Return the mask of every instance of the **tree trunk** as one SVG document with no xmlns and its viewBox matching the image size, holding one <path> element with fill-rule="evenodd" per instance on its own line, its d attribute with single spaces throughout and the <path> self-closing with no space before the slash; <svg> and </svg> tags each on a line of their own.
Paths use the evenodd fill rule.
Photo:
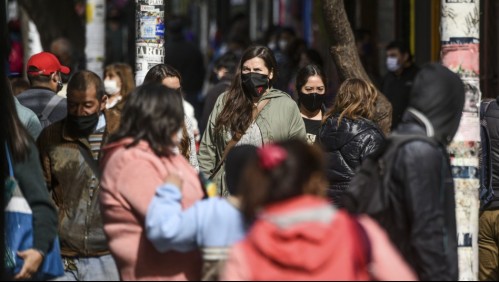
<svg viewBox="0 0 499 282">
<path fill-rule="evenodd" d="M 85 25 L 80 16 L 76 13 L 75 8 L 74 1 L 62 0 L 52 0 L 48 1 L 44 0 L 19 0 L 19 4 L 28 14 L 37 27 L 39 32 L 42 45 L 44 50 L 49 50 L 51 42 L 59 37 L 65 37 L 72 43 L 74 50 L 74 56 L 77 61 L 84 55 L 85 41 Z"/>
<path fill-rule="evenodd" d="M 361 63 L 355 42 L 354 35 L 347 17 L 343 0 L 322 0 L 324 17 L 331 42 L 330 53 L 337 68 L 340 80 L 343 81 L 349 78 L 360 78 L 370 82 L 371 80 L 365 71 Z M 392 106 L 385 96 L 380 91 L 376 105 L 376 110 L 375 121 L 385 134 L 389 133 L 392 119 Z"/>
</svg>

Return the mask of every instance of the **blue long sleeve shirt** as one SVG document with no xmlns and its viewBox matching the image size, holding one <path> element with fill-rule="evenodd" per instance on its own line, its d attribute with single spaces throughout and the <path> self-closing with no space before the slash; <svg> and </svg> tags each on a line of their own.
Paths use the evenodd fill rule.
<svg viewBox="0 0 499 282">
<path fill-rule="evenodd" d="M 240 211 L 225 199 L 221 198 L 211 198 L 204 200 L 198 202 L 188 209 L 182 212 L 181 201 L 182 197 L 181 193 L 177 187 L 167 183 L 162 185 L 157 189 L 156 194 L 148 208 L 146 219 L 146 232 L 148 238 L 159 252 L 164 252 L 172 250 L 183 252 L 189 251 L 199 247 L 205 248 L 218 247 L 227 247 L 244 238 L 246 232 L 244 226 L 244 222 L 243 217 Z"/>
</svg>

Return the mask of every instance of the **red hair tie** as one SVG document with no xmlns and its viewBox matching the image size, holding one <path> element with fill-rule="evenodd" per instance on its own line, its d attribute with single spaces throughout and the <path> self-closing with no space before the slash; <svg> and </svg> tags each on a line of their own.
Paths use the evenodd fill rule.
<svg viewBox="0 0 499 282">
<path fill-rule="evenodd" d="M 258 150 L 258 154 L 260 162 L 261 167 L 266 170 L 271 170 L 280 165 L 287 157 L 287 151 L 277 145 L 271 144 L 263 147 Z"/>
</svg>

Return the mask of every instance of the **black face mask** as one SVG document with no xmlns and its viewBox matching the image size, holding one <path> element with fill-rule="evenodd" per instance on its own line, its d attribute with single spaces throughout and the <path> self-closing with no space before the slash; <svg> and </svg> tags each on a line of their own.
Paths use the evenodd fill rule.
<svg viewBox="0 0 499 282">
<path fill-rule="evenodd" d="M 300 105 L 303 105 L 308 111 L 313 112 L 314 112 L 321 108 L 325 100 L 326 96 L 325 94 L 312 93 L 310 94 L 299 93 L 299 101 Z"/>
<path fill-rule="evenodd" d="M 94 113 L 94 114 L 87 116 L 79 116 L 69 115 L 67 116 L 68 124 L 70 128 L 71 132 L 75 133 L 77 136 L 81 136 L 85 137 L 90 135 L 95 129 L 99 120 L 99 113 Z"/>
<path fill-rule="evenodd" d="M 266 92 L 269 87 L 269 80 L 267 75 L 256 73 L 250 73 L 241 75 L 242 83 L 244 89 L 244 93 L 250 98 L 258 98 L 262 96 Z"/>
</svg>

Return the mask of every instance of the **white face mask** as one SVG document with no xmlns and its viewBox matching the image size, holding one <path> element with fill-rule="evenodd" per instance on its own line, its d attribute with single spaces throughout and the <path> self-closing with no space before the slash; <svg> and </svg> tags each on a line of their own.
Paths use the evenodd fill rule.
<svg viewBox="0 0 499 282">
<path fill-rule="evenodd" d="M 386 66 L 387 68 L 390 72 L 394 72 L 400 69 L 400 66 L 398 62 L 398 59 L 393 57 L 388 57 L 386 62 Z"/>
<path fill-rule="evenodd" d="M 120 87 L 117 86 L 117 82 L 114 80 L 104 80 L 104 82 L 105 92 L 109 95 L 114 95 L 119 94 L 120 90 L 121 90 Z"/>
<path fill-rule="evenodd" d="M 273 41 L 272 41 L 268 43 L 268 48 L 272 50 L 275 50 L 276 46 L 276 43 Z"/>
<path fill-rule="evenodd" d="M 286 40 L 279 40 L 278 44 L 279 48 L 281 51 L 285 51 L 286 48 L 288 43 Z"/>
</svg>

